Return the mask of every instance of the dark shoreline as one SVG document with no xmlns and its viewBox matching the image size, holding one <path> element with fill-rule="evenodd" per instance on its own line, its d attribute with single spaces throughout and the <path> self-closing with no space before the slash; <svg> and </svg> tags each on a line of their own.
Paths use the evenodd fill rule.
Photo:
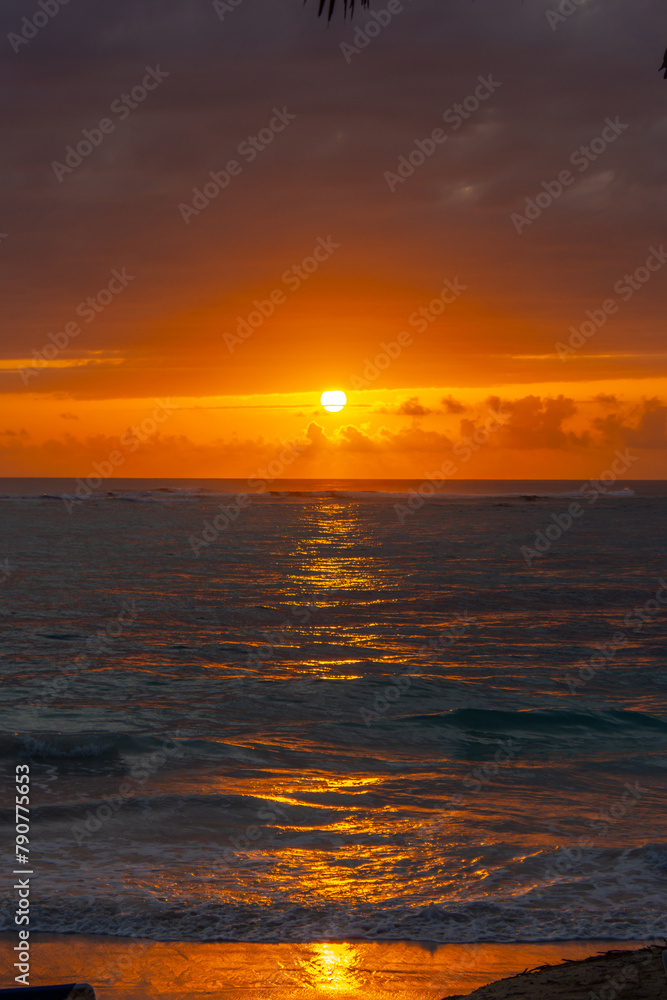
<svg viewBox="0 0 667 1000">
<path fill-rule="evenodd" d="M 612 950 L 580 960 L 565 960 L 559 965 L 544 965 L 483 986 L 468 994 L 451 994 L 442 1000 L 502 1000 L 512 998 L 520 998 L 540 1000 L 612 1000 L 626 998 L 634 1000 L 663 1000 L 667 995 L 667 980 L 662 956 L 663 946 L 654 946 L 631 951 Z"/>
</svg>

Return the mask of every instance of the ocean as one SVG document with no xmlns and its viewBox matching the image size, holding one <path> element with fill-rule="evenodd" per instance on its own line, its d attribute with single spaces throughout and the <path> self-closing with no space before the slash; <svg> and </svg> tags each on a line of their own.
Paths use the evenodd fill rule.
<svg viewBox="0 0 667 1000">
<path fill-rule="evenodd" d="M 3 761 L 2 818 L 14 825 L 14 766 L 27 762 L 31 776 L 31 931 L 65 934 L 130 936 L 162 941 L 298 942 L 363 940 L 449 943 L 641 940 L 667 935 L 667 739 L 665 483 L 633 482 L 581 492 L 581 482 L 452 482 L 421 498 L 418 483 L 338 481 L 278 482 L 260 494 L 243 481 L 107 481 L 100 489 L 65 480 L 3 480 L 0 486 L 3 647 L 0 753 Z M 14 930 L 15 893 L 8 887 L 2 905 L 3 930 Z"/>
</svg>

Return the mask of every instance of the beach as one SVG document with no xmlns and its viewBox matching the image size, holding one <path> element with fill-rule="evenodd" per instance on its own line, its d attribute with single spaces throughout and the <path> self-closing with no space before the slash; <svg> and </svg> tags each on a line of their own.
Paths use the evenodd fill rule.
<svg viewBox="0 0 667 1000">
<path fill-rule="evenodd" d="M 549 965 L 482 986 L 466 996 L 471 1000 L 503 1000 L 522 997 L 549 1000 L 594 1000 L 599 997 L 611 1000 L 616 997 L 630 997 L 634 1000 L 658 1000 L 665 996 L 665 969 L 662 956 L 663 946 L 655 946 L 630 952 L 616 949 L 581 960 L 569 960 L 557 966 Z M 451 1000 L 460 1000 L 452 996 Z"/>
<path fill-rule="evenodd" d="M 421 945 L 414 943 L 325 942 L 316 944 L 266 945 L 230 943 L 157 942 L 144 939 L 36 935 L 34 985 L 62 982 L 85 981 L 93 985 L 100 1000 L 180 1000 L 213 997 L 223 1000 L 303 1000 L 318 997 L 342 1000 L 434 1000 L 478 991 L 479 1000 L 493 1000 L 513 996 L 560 998 L 590 998 L 590 991 L 577 993 L 577 985 L 587 981 L 583 974 L 596 969 L 593 990 L 624 968 L 627 981 L 632 982 L 636 962 L 644 980 L 657 981 L 663 993 L 646 993 L 646 998 L 664 996 L 664 978 L 659 952 L 650 966 L 641 964 L 645 957 L 633 943 L 612 947 L 629 949 L 602 959 L 594 956 L 612 946 L 610 942 L 565 942 L 537 945 Z M 0 941 L 0 970 L 6 982 L 11 935 L 3 935 Z M 496 982 L 548 962 L 550 970 L 504 983 Z M 562 991 L 543 992 L 545 978 L 563 984 Z M 581 961 L 592 954 L 593 962 Z"/>
</svg>

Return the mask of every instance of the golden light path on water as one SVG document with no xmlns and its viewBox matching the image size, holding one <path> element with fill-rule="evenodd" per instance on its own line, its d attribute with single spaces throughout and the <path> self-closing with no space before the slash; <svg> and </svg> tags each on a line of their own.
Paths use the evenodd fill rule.
<svg viewBox="0 0 667 1000">
<path fill-rule="evenodd" d="M 456 851 L 457 845 L 464 845 L 472 825 L 480 831 L 479 848 L 487 847 L 495 838 L 482 832 L 488 827 L 484 801 L 472 799 L 466 806 L 465 827 L 459 811 L 450 809 L 446 823 L 437 809 L 424 808 L 422 820 L 402 815 L 402 804 L 391 804 L 393 773 L 345 773 L 338 776 L 318 771 L 317 762 L 325 732 L 314 739 L 288 719 L 283 730 L 264 735 L 261 729 L 235 734 L 235 746 L 252 751 L 261 746 L 289 754 L 306 752 L 313 763 L 302 774 L 291 773 L 287 779 L 284 767 L 265 768 L 261 778 L 209 772 L 198 791 L 202 794 L 231 795 L 260 802 L 266 810 L 274 806 L 275 818 L 263 826 L 261 837 L 252 825 L 242 855 L 247 861 L 241 881 L 221 874 L 206 883 L 209 899 L 267 906 L 278 896 L 287 895 L 294 904 L 302 906 L 355 903 L 378 905 L 401 895 L 404 879 L 418 898 L 441 903 L 473 887 L 477 898 L 485 898 L 493 871 L 473 859 L 466 873 L 455 868 L 446 873 L 432 865 L 433 852 Z M 395 562 L 389 569 L 379 548 L 372 559 L 358 549 L 374 545 L 366 523 L 361 523 L 354 506 L 326 498 L 306 506 L 300 514 L 304 529 L 292 551 L 284 581 L 284 590 L 308 588 L 311 606 L 333 609 L 342 602 L 357 600 L 367 606 L 387 601 L 394 589 L 404 585 Z M 308 624 L 308 640 L 283 637 L 275 648 L 299 647 L 298 659 L 281 662 L 275 657 L 260 668 L 262 678 L 272 681 L 300 677 L 345 683 L 360 679 L 359 666 L 369 660 L 368 646 L 381 638 L 381 652 L 371 654 L 393 675 L 404 656 L 404 648 L 374 619 L 348 634 L 338 629 L 337 640 L 359 650 L 358 658 L 332 659 L 316 653 L 330 648 L 330 616 L 319 637 L 316 616 Z M 416 752 L 414 765 L 404 761 L 401 776 L 407 783 L 442 779 L 451 763 L 440 758 L 437 773 L 425 773 Z M 333 952 L 331 946 L 316 957 L 322 968 L 329 967 L 335 980 L 354 967 L 349 951 Z M 280 807 L 314 813 L 291 824 Z M 525 832 L 515 839 L 530 853 L 534 838 Z M 374 754 L 381 762 L 385 752 L 375 746 Z M 349 760 L 354 769 L 362 762 Z M 316 842 L 315 835 L 329 839 Z M 348 665 L 351 673 L 339 672 Z"/>
<path fill-rule="evenodd" d="M 315 537 L 300 540 L 295 549 L 293 579 L 297 581 L 307 581 L 309 587 L 324 591 L 338 591 L 382 589 L 383 581 L 376 568 L 377 561 L 359 553 L 359 545 L 367 546 L 369 539 L 365 537 L 353 512 L 342 509 L 339 504 L 324 501 L 310 510 L 304 511 L 304 520 L 316 533 Z"/>
</svg>

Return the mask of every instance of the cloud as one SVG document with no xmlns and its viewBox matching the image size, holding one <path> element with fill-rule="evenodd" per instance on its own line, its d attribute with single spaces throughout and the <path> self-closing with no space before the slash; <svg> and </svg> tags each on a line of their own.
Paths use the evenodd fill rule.
<svg viewBox="0 0 667 1000">
<path fill-rule="evenodd" d="M 563 424 L 578 412 L 574 400 L 561 395 L 555 398 L 543 398 L 531 395 L 512 401 L 502 401 L 497 397 L 490 397 L 487 402 L 490 408 L 503 411 L 509 414 L 509 419 L 498 436 L 498 446 L 516 449 L 566 449 L 572 447 L 584 447 L 592 443 L 588 430 L 580 435 L 564 429 Z M 471 421 L 461 421 L 462 429 L 470 425 Z"/>
<path fill-rule="evenodd" d="M 68 420 L 78 420 L 79 418 L 78 416 L 69 412 L 65 412 L 58 415 L 63 419 Z"/>
<path fill-rule="evenodd" d="M 421 404 L 418 397 L 414 396 L 404 401 L 394 408 L 382 407 L 376 411 L 382 414 L 417 417 L 429 415 L 435 411 Z"/>
<path fill-rule="evenodd" d="M 451 458 L 458 466 L 462 448 L 469 446 L 476 462 L 474 475 L 502 478 L 508 468 L 520 467 L 522 476 L 548 477 L 557 468 L 559 478 L 567 478 L 571 469 L 599 468 L 603 450 L 625 447 L 663 452 L 667 447 L 667 404 L 656 397 L 637 404 L 627 403 L 612 413 L 602 411 L 586 424 L 572 399 L 561 395 L 554 398 L 529 395 L 511 401 L 492 396 L 460 422 L 460 433 L 450 435 L 409 422 L 397 429 L 372 422 L 324 427 L 314 420 L 292 437 L 293 448 L 279 437 L 236 437 L 197 441 L 184 434 L 155 434 L 142 440 L 102 434 L 80 438 L 68 433 L 37 443 L 23 428 L 0 431 L 0 458 L 5 476 L 101 477 L 109 483 L 107 468 L 118 478 L 186 477 L 193 478 L 301 478 L 324 475 L 357 478 L 420 476 L 428 465 Z M 122 459 L 110 470 L 110 455 L 119 451 Z M 658 470 L 658 454 L 650 458 Z M 281 471 L 267 473 L 272 464 Z"/>
<path fill-rule="evenodd" d="M 444 451 L 451 449 L 453 442 L 448 436 L 434 431 L 426 431 L 416 426 L 412 426 L 394 434 L 384 429 L 383 434 L 387 450 L 396 452 L 440 454 Z"/>
<path fill-rule="evenodd" d="M 600 405 L 608 407 L 613 406 L 618 406 L 619 402 L 618 398 L 612 394 L 608 394 L 600 393 L 595 396 L 595 401 L 597 401 Z"/>
<path fill-rule="evenodd" d="M 451 395 L 445 397 L 441 400 L 441 404 L 448 414 L 458 414 L 466 411 L 466 406 L 462 403 L 454 399 Z"/>
<path fill-rule="evenodd" d="M 433 412 L 432 410 L 420 404 L 418 397 L 412 397 L 400 404 L 397 410 L 397 414 L 401 415 L 416 416 L 424 416 Z"/>
<path fill-rule="evenodd" d="M 278 440 L 250 439 L 215 440 L 203 443 L 194 441 L 185 435 L 155 435 L 140 442 L 133 438 L 129 447 L 123 445 L 120 437 L 102 434 L 79 439 L 68 433 L 59 439 L 51 438 L 39 444 L 20 439 L 14 431 L 9 441 L 0 437 L 0 456 L 5 476 L 89 477 L 97 475 L 109 465 L 111 453 L 120 453 L 122 460 L 114 465 L 114 477 L 127 478 L 180 477 L 211 478 L 259 475 L 262 467 L 279 458 L 286 444 Z"/>
<path fill-rule="evenodd" d="M 601 433 L 607 443 L 623 445 L 640 449 L 667 449 L 667 407 L 664 402 L 656 398 L 643 401 L 639 407 L 631 408 L 627 414 L 617 412 L 594 420 L 594 426 Z"/>
<path fill-rule="evenodd" d="M 444 435 L 414 427 L 406 428 L 396 433 L 384 427 L 371 434 L 367 428 L 348 425 L 338 428 L 329 436 L 318 423 L 311 422 L 305 433 L 293 439 L 291 444 L 277 439 L 252 438 L 195 442 L 184 434 L 164 435 L 156 434 L 139 443 L 132 437 L 130 446 L 123 446 L 120 437 L 101 434 L 79 439 L 68 433 L 59 439 L 52 438 L 40 443 L 23 439 L 24 432 L 11 432 L 8 438 L 0 436 L 0 454 L 5 476 L 101 477 L 112 484 L 110 459 L 111 453 L 120 453 L 122 460 L 113 466 L 113 478 L 187 477 L 191 478 L 246 477 L 268 478 L 267 467 L 276 462 L 284 466 L 277 478 L 298 477 L 299 470 L 318 475 L 336 458 L 356 460 L 355 475 L 362 476 L 369 471 L 368 460 L 374 458 L 373 475 L 383 475 L 392 456 L 409 461 L 412 455 L 440 455 L 452 448 L 452 442 Z"/>
<path fill-rule="evenodd" d="M 452 441 L 446 435 L 433 431 L 426 431 L 419 427 L 415 426 L 395 432 L 382 426 L 376 434 L 369 434 L 367 429 L 361 429 L 352 425 L 347 425 L 338 429 L 329 438 L 318 424 L 311 423 L 307 430 L 307 436 L 310 440 L 314 451 L 344 452 L 371 453 L 382 455 L 409 453 L 439 453 L 452 447 Z M 310 457 L 307 451 L 304 457 Z"/>
</svg>

